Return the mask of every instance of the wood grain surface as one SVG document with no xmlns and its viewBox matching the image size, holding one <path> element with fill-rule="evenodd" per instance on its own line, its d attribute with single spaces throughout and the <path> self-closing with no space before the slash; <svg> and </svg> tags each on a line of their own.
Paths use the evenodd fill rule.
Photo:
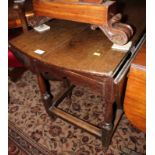
<svg viewBox="0 0 155 155">
<path fill-rule="evenodd" d="M 111 49 L 111 42 L 99 31 L 92 31 L 87 24 L 84 24 L 67 21 L 54 21 L 48 24 L 51 26 L 51 30 L 41 34 L 33 30 L 18 37 L 9 42 L 19 48 L 22 52 L 47 64 L 53 65 L 72 70 L 77 70 L 85 72 L 89 72 L 101 74 L 106 74 L 110 75 L 124 56 L 127 54 L 123 52 Z M 45 51 L 44 55 L 37 55 L 34 51 L 38 49 Z"/>
<path fill-rule="evenodd" d="M 125 113 L 128 118 L 134 126 L 135 126 L 144 132 L 146 132 L 146 43 L 144 43 L 144 44 L 133 62 L 130 69 L 127 86 L 125 98 L 124 107 Z"/>
<path fill-rule="evenodd" d="M 120 50 L 115 50 L 111 48 L 112 44 L 106 37 L 106 36 L 102 34 L 100 30 L 94 30 L 96 31 L 91 30 L 89 25 L 81 23 L 68 21 L 58 20 L 54 20 L 46 24 L 51 26 L 51 30 L 43 33 L 39 33 L 32 30 L 25 33 L 10 41 L 10 43 L 13 46 L 18 47 L 19 50 L 25 54 L 35 59 L 37 59 L 47 64 L 51 64 L 51 63 L 55 66 L 57 66 L 75 71 L 79 71 L 84 73 L 91 72 L 92 74 L 101 75 L 99 76 L 106 75 L 111 76 L 121 62 L 128 53 L 123 52 Z M 144 1 L 138 1 L 126 1 L 125 6 L 124 12 L 127 12 L 128 17 L 127 23 L 133 23 L 135 28 L 134 36 L 132 39 L 132 47 L 138 42 L 140 37 L 145 29 L 145 8 Z M 45 51 L 44 55 L 39 55 L 33 52 L 38 49 Z M 136 16 L 137 8 L 142 16 Z"/>
<path fill-rule="evenodd" d="M 87 3 L 87 5 L 84 3 L 79 3 L 79 1 L 71 0 L 73 1 L 53 0 L 43 0 L 45 1 L 39 0 L 34 0 L 33 2 L 33 6 L 35 14 L 38 15 L 43 16 L 47 16 L 52 18 L 63 19 L 81 22 L 101 25 L 107 23 L 107 19 L 108 19 L 110 15 L 109 11 L 115 9 L 111 9 L 115 6 L 112 4 L 116 3 L 113 1 L 105 2 L 105 4 L 99 5 L 98 3 L 94 3 L 95 2 L 99 2 L 96 0 L 97 1 L 92 1 L 93 3 Z M 87 2 L 92 2 L 88 0 Z"/>
</svg>

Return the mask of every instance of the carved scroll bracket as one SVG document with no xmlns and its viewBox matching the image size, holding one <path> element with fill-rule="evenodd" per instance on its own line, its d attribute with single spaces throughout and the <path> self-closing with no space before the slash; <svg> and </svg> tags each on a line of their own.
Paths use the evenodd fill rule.
<svg viewBox="0 0 155 155">
<path fill-rule="evenodd" d="M 101 29 L 108 38 L 108 39 L 114 43 L 119 45 L 123 45 L 126 44 L 133 35 L 133 30 L 131 26 L 127 24 L 125 24 L 120 22 L 122 18 L 122 15 L 119 13 L 115 15 L 108 21 L 107 25 L 91 25 L 91 29 L 95 30 L 97 27 Z"/>
</svg>

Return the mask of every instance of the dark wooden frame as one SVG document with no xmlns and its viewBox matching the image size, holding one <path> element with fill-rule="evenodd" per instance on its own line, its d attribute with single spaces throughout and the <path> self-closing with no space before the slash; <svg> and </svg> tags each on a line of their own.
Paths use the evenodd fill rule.
<svg viewBox="0 0 155 155">
<path fill-rule="evenodd" d="M 78 71 L 74 71 L 67 69 L 62 69 L 61 67 L 57 67 L 51 64 L 46 64 L 41 61 L 23 53 L 18 49 L 12 45 L 9 45 L 9 47 L 20 60 L 33 72 L 37 75 L 38 82 L 40 90 L 44 103 L 45 108 L 47 112 L 52 118 L 56 115 L 76 125 L 97 136 L 101 138 L 104 148 L 107 149 L 110 143 L 112 136 L 123 113 L 122 104 L 122 93 L 124 92 L 126 77 L 130 64 L 134 57 L 138 48 L 140 47 L 145 37 L 142 37 L 138 44 L 132 50 L 129 54 L 133 53 L 128 59 L 122 60 L 123 65 L 119 71 L 114 73 L 110 76 L 107 75 L 100 77 L 97 75 L 93 75 Z M 88 86 L 94 90 L 101 92 L 101 94 L 105 99 L 106 103 L 105 107 L 106 109 L 104 115 L 105 119 L 102 128 L 99 128 L 89 123 L 79 119 L 65 112 L 58 108 L 58 106 L 65 97 L 71 96 L 72 89 L 76 86 L 74 85 L 84 85 Z M 53 76 L 64 81 L 64 77 L 68 78 L 64 82 L 66 86 L 66 90 L 62 94 L 61 96 L 56 99 L 54 97 L 49 90 L 48 84 L 48 80 L 52 79 Z M 117 15 L 110 19 L 112 26 L 116 20 L 116 24 L 120 19 L 120 15 Z M 116 101 L 117 109 L 115 112 L 113 107 Z M 129 55 L 125 56 L 128 57 Z M 71 86 L 70 81 L 72 84 Z"/>
<path fill-rule="evenodd" d="M 39 60 L 24 54 L 19 50 L 12 45 L 8 46 L 14 53 L 25 65 L 27 67 L 33 72 L 37 75 L 38 83 L 44 104 L 46 112 L 48 113 L 51 118 L 55 118 L 57 116 L 75 125 L 80 127 L 85 130 L 101 138 L 105 150 L 107 149 L 110 143 L 113 134 L 122 116 L 123 112 L 122 103 L 123 103 L 122 96 L 123 92 L 125 92 L 126 81 L 127 75 L 131 62 L 136 54 L 137 49 L 139 49 L 145 38 L 145 36 L 143 36 L 140 41 L 137 45 L 137 47 L 133 49 L 133 55 L 128 58 L 130 59 L 125 60 L 123 66 L 117 75 L 116 73 L 111 76 L 105 76 L 99 77 L 96 75 L 86 74 L 82 72 L 75 72 L 68 69 L 64 69 L 55 66 L 51 64 L 51 65 L 43 63 Z M 94 90 L 101 93 L 105 100 L 105 106 L 104 121 L 102 128 L 99 128 L 89 123 L 79 119 L 58 108 L 58 106 L 65 97 L 71 97 L 71 93 L 75 85 L 79 85 L 88 86 Z M 56 98 L 52 95 L 49 89 L 49 80 L 54 78 L 53 77 L 59 80 L 63 80 L 66 87 L 65 91 L 58 97 Z M 114 111 L 114 102 L 117 106 Z M 65 81 L 64 79 L 65 76 Z"/>
</svg>

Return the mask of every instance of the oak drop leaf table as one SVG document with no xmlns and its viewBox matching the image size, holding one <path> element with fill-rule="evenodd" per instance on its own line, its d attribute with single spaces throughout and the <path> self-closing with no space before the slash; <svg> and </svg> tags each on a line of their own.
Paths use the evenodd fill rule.
<svg viewBox="0 0 155 155">
<path fill-rule="evenodd" d="M 36 74 L 38 78 L 38 82 L 44 103 L 45 109 L 50 116 L 56 115 L 76 125 L 101 138 L 104 147 L 106 148 L 109 146 L 111 138 L 121 117 L 123 112 L 122 107 L 122 99 L 124 91 L 127 74 L 131 63 L 141 45 L 145 39 L 144 29 L 145 31 L 145 5 L 139 5 L 141 16 L 129 16 L 129 22 L 134 23 L 134 27 L 137 28 L 134 36 L 132 39 L 132 46 L 129 51 L 124 52 L 117 50 L 111 49 L 112 43 L 98 30 L 92 31 L 88 24 L 74 22 L 61 20 L 53 20 L 47 23 L 51 28 L 50 30 L 43 33 L 39 33 L 33 30 L 26 32 L 10 41 L 9 43 L 9 47 L 14 53 L 30 70 Z M 61 110 L 58 106 L 64 98 L 71 96 L 72 89 L 77 85 L 89 86 L 94 91 L 98 91 L 105 99 L 105 112 L 103 113 L 104 121 L 101 128 L 95 126 L 89 123 L 79 119 Z M 55 98 L 51 93 L 47 84 L 48 81 L 54 77 L 64 81 L 66 86 L 66 90 L 59 97 Z M 129 14 L 137 10 L 136 5 L 129 0 L 130 5 L 128 5 L 126 12 Z M 36 54 L 36 50 L 44 51 L 44 54 Z M 114 103 L 116 103 L 116 110 L 114 110 Z"/>
</svg>

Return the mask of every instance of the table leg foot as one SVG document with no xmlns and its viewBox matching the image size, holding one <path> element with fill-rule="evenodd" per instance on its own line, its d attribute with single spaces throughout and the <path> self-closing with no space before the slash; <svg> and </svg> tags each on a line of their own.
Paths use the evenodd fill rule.
<svg viewBox="0 0 155 155">
<path fill-rule="evenodd" d="M 53 96 L 50 92 L 49 88 L 49 84 L 48 80 L 46 80 L 43 76 L 39 74 L 38 76 L 37 74 L 38 83 L 40 90 L 40 91 L 43 101 L 44 106 L 47 113 L 52 119 L 55 119 L 55 115 L 50 112 L 49 109 L 52 105 L 53 101 Z"/>
<path fill-rule="evenodd" d="M 56 119 L 56 116 L 49 110 L 51 106 L 52 100 L 53 97 L 48 93 L 46 92 L 47 93 L 43 94 L 43 102 L 45 109 L 47 113 L 53 121 L 54 120 Z"/>
<path fill-rule="evenodd" d="M 102 142 L 104 151 L 106 151 L 108 148 L 110 144 L 112 135 L 113 127 L 112 123 L 106 123 L 103 125 L 102 132 Z"/>
</svg>

